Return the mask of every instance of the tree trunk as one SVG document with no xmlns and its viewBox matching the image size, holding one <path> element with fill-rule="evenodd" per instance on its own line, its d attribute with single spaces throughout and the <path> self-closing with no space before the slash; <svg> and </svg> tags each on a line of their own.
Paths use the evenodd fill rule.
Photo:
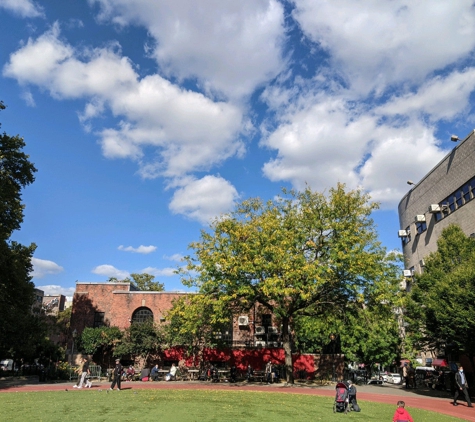
<svg viewBox="0 0 475 422">
<path fill-rule="evenodd" d="M 286 380 L 288 384 L 294 384 L 293 369 L 292 355 L 291 344 L 291 336 L 289 328 L 289 321 L 291 320 L 287 317 L 282 318 L 282 336 L 285 358 Z"/>
</svg>

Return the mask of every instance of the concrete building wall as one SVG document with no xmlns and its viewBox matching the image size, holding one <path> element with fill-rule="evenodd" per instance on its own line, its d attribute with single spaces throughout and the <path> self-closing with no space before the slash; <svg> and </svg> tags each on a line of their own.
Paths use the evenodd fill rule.
<svg viewBox="0 0 475 422">
<path fill-rule="evenodd" d="M 452 210 L 448 208 L 443 213 L 444 217 L 437 221 L 437 214 L 429 212 L 429 205 L 438 204 L 443 208 L 447 202 L 447 198 L 452 198 L 457 191 L 469 181 L 475 177 L 475 133 L 471 132 L 465 140 L 455 146 L 451 152 L 405 195 L 399 204 L 398 210 L 401 230 L 410 229 L 410 239 L 405 245 L 403 241 L 403 251 L 406 269 L 414 268 L 415 272 L 421 272 L 424 258 L 437 249 L 437 240 L 444 228 L 453 223 L 458 224 L 467 235 L 475 233 L 475 200 L 473 191 L 469 192 L 469 201 L 463 200 L 457 205 L 456 200 Z M 415 220 L 416 215 L 425 215 L 427 229 L 418 235 Z M 475 180 L 471 185 L 471 189 L 475 189 Z"/>
</svg>

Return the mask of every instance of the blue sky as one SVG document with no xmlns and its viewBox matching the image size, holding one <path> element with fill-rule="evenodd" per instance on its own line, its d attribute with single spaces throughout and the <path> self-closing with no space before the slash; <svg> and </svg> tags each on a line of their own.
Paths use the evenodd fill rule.
<svg viewBox="0 0 475 422">
<path fill-rule="evenodd" d="M 388 249 L 399 249 L 397 204 L 408 189 L 407 180 L 419 181 L 454 145 L 449 136 L 454 133 L 463 138 L 474 128 L 473 113 L 475 82 L 475 11 L 471 1 L 324 0 L 200 0 L 64 0 L 60 1 L 0 0 L 2 39 L 0 45 L 0 98 L 8 107 L 0 115 L 3 131 L 25 137 L 27 152 L 38 169 L 35 183 L 24 190 L 25 222 L 12 238 L 25 244 L 35 243 L 33 282 L 47 293 L 72 295 L 76 281 L 104 281 L 111 277 L 123 278 L 134 272 L 150 272 L 170 290 L 184 289 L 173 271 L 211 218 L 232 209 L 236 201 L 251 197 L 272 198 L 284 187 L 303 188 L 306 183 L 320 192 L 344 181 L 350 188 L 363 187 L 382 207 L 374 214 L 381 240 Z"/>
</svg>

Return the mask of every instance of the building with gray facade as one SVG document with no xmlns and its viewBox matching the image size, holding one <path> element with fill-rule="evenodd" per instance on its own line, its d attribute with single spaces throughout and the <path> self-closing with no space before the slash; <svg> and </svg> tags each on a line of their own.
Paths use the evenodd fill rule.
<svg viewBox="0 0 475 422">
<path fill-rule="evenodd" d="M 475 236 L 475 130 L 455 146 L 451 152 L 447 155 L 403 197 L 398 206 L 400 229 L 397 234 L 401 238 L 405 265 L 405 276 L 410 276 L 412 271 L 418 273 L 423 272 L 424 260 L 429 254 L 437 250 L 437 240 L 444 228 L 453 223 L 458 224 L 465 234 Z M 453 141 L 458 142 L 457 136 L 452 136 Z"/>
</svg>

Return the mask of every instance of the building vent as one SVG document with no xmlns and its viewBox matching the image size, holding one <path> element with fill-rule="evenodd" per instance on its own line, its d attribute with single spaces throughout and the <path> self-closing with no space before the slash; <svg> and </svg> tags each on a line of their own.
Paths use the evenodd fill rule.
<svg viewBox="0 0 475 422">
<path fill-rule="evenodd" d="M 241 326 L 248 326 L 249 324 L 249 317 L 244 315 L 245 316 L 239 316 L 238 319 L 238 325 Z"/>
<path fill-rule="evenodd" d="M 436 213 L 441 211 L 441 208 L 439 204 L 431 204 L 429 207 L 429 212 L 432 213 Z"/>
<path fill-rule="evenodd" d="M 256 326 L 255 329 L 255 333 L 256 335 L 260 335 L 265 334 L 265 327 L 263 326 Z"/>
<path fill-rule="evenodd" d="M 403 270 L 403 273 L 404 277 L 412 277 L 413 275 L 413 270 Z"/>
<path fill-rule="evenodd" d="M 416 223 L 419 222 L 425 222 L 426 220 L 425 215 L 416 215 L 415 217 L 415 221 Z"/>
<path fill-rule="evenodd" d="M 410 232 L 407 230 L 399 230 L 398 233 L 398 237 L 403 238 L 408 237 Z"/>
</svg>

